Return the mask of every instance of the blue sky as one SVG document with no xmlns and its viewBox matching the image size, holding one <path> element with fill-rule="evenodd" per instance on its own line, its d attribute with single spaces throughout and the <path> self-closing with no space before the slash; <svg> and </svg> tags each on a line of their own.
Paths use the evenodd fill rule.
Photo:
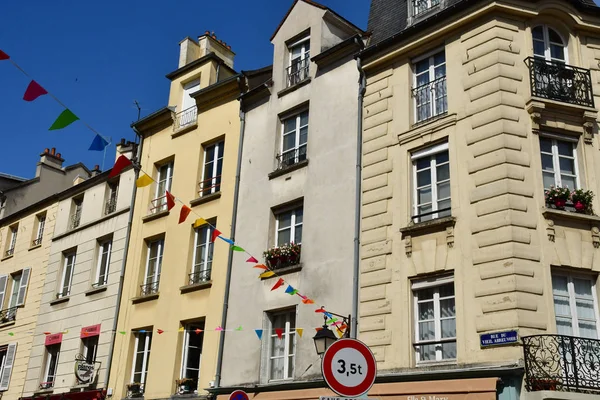
<svg viewBox="0 0 600 400">
<path fill-rule="evenodd" d="M 146 0 L 95 1 L 69 0 L 31 0 L 27 1 L 1 1 L 0 49 L 8 54 L 39 83 L 65 103 L 72 111 L 105 136 L 111 136 L 115 142 L 121 138 L 134 139 L 129 125 L 138 117 L 133 100 L 140 102 L 143 116 L 167 104 L 169 81 L 163 76 L 177 68 L 179 40 L 187 36 L 195 38 L 206 30 L 214 31 L 217 37 L 228 43 L 236 53 L 235 66 L 236 70 L 257 68 L 272 63 L 272 46 L 269 39 L 293 0 L 168 1 Z M 44 148 L 56 147 L 62 154 L 66 165 L 82 161 L 89 167 L 103 162 L 103 153 L 87 151 L 94 135 L 79 121 L 60 131 L 47 131 L 63 108 L 48 96 L 43 96 L 31 103 L 21 100 L 29 80 L 7 61 L 0 61 L 0 107 L 2 118 L 0 133 L 5 144 L 0 159 L 0 172 L 31 178 L 40 154 Z M 370 0 L 325 0 L 320 1 L 362 28 L 366 28 Z M 104 168 L 109 169 L 114 161 L 114 145 L 107 152 Z"/>
</svg>

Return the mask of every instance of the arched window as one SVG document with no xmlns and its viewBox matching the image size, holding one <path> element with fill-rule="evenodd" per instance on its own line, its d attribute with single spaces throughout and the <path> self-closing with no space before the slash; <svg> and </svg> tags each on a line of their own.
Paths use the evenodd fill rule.
<svg viewBox="0 0 600 400">
<path fill-rule="evenodd" d="M 566 45 L 560 35 L 553 29 L 545 25 L 539 25 L 532 29 L 534 56 L 536 57 L 543 58 L 548 61 L 552 61 L 566 63 L 567 59 Z"/>
</svg>

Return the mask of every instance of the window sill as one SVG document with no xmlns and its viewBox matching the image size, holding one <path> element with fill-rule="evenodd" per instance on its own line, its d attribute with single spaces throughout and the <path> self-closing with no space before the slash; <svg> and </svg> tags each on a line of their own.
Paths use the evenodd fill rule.
<svg viewBox="0 0 600 400">
<path fill-rule="evenodd" d="M 564 219 L 585 222 L 595 225 L 600 224 L 600 217 L 595 215 L 582 214 L 580 213 L 566 211 L 549 208 L 543 208 L 542 215 L 547 219 L 552 219 L 550 220 L 559 219 Z"/>
<path fill-rule="evenodd" d="M 42 247 L 42 244 L 38 244 L 38 245 L 33 246 L 28 249 L 28 251 L 31 251 L 39 248 Z"/>
<path fill-rule="evenodd" d="M 442 130 L 446 128 L 457 124 L 457 116 L 456 112 L 451 114 L 445 114 L 435 118 L 415 124 L 408 130 L 399 134 L 398 135 L 399 144 L 402 145 L 410 142 L 421 137 L 426 134 L 431 134 Z"/>
<path fill-rule="evenodd" d="M 311 82 L 311 78 L 309 77 L 294 85 L 281 90 L 276 94 L 279 98 L 284 96 L 310 83 Z"/>
<path fill-rule="evenodd" d="M 49 394 L 53 393 L 54 389 L 52 388 L 48 388 L 50 389 L 41 389 L 34 392 L 34 396 L 40 395 Z"/>
<path fill-rule="evenodd" d="M 88 296 L 96 294 L 103 292 L 107 290 L 107 286 L 105 285 L 97 287 L 93 288 L 92 288 L 88 290 L 84 293 L 86 297 L 87 296 Z"/>
<path fill-rule="evenodd" d="M 166 211 L 163 211 L 145 216 L 142 218 L 142 222 L 144 223 L 152 221 L 169 215 L 170 213 L 170 211 L 168 210 L 164 210 Z"/>
<path fill-rule="evenodd" d="M 454 359 L 449 359 L 451 360 L 431 361 L 422 361 L 416 362 L 416 368 L 430 368 L 434 366 L 443 366 L 456 365 L 458 360 Z"/>
<path fill-rule="evenodd" d="M 270 277 L 265 278 L 261 278 L 261 280 L 266 280 L 274 278 L 279 278 L 280 275 L 284 275 L 293 273 L 298 272 L 302 270 L 303 265 L 304 264 L 300 263 L 298 264 L 278 269 L 276 269 L 272 270 L 277 274 Z"/>
<path fill-rule="evenodd" d="M 407 226 L 399 230 L 403 237 L 408 236 L 412 236 L 418 234 L 423 234 L 441 231 L 442 230 L 448 227 L 455 227 L 456 218 L 451 216 L 448 217 L 444 217 L 422 222 L 416 223 L 411 223 Z"/>
<path fill-rule="evenodd" d="M 63 303 L 67 302 L 70 300 L 70 296 L 65 296 L 51 301 L 50 304 L 52 306 Z"/>
<path fill-rule="evenodd" d="M 0 323 L 0 329 L 2 329 L 6 327 L 12 326 L 16 324 L 16 319 L 8 322 Z"/>
<path fill-rule="evenodd" d="M 184 135 L 184 134 L 196 129 L 198 126 L 197 120 L 195 123 L 191 123 L 185 126 L 174 131 L 171 136 L 173 140 L 174 139 L 180 136 Z"/>
<path fill-rule="evenodd" d="M 444 112 L 426 119 L 419 121 L 413 123 L 413 128 L 418 128 L 438 120 L 444 118 L 448 116 L 448 111 Z"/>
<path fill-rule="evenodd" d="M 4 261 L 9 259 L 15 256 L 13 255 L 15 254 L 10 254 L 12 255 L 4 256 L 4 257 L 0 259 L 0 261 Z"/>
<path fill-rule="evenodd" d="M 204 282 L 203 282 L 187 285 L 180 287 L 180 291 L 182 295 L 183 294 L 196 291 L 210 288 L 212 285 L 212 280 Z"/>
<path fill-rule="evenodd" d="M 284 169 L 279 169 L 272 172 L 268 174 L 269 181 L 270 180 L 286 174 L 293 171 L 306 167 L 308 165 L 309 161 L 310 160 L 306 159 Z"/>
<path fill-rule="evenodd" d="M 149 301 L 155 300 L 159 298 L 159 293 L 153 293 L 155 294 L 151 294 L 143 296 L 132 298 L 132 304 L 137 304 Z"/>
<path fill-rule="evenodd" d="M 221 197 L 221 191 L 200 197 L 190 201 L 190 205 L 193 207 L 218 199 Z"/>
</svg>

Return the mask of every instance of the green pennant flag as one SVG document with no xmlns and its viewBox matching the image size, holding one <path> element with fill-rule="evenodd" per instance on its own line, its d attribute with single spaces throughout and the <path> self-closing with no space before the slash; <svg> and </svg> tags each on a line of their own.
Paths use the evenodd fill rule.
<svg viewBox="0 0 600 400">
<path fill-rule="evenodd" d="M 241 252 L 245 251 L 244 249 L 238 246 L 234 245 L 230 247 L 233 249 L 231 250 Z"/>
<path fill-rule="evenodd" d="M 14 333 L 12 332 L 8 332 L 9 337 L 10 336 L 14 336 Z"/>
<path fill-rule="evenodd" d="M 62 129 L 66 127 L 72 123 L 80 119 L 68 109 L 65 109 L 57 118 L 49 129 L 50 130 L 55 130 Z"/>
<path fill-rule="evenodd" d="M 126 333 L 126 331 L 119 331 L 120 334 L 125 335 Z"/>
</svg>

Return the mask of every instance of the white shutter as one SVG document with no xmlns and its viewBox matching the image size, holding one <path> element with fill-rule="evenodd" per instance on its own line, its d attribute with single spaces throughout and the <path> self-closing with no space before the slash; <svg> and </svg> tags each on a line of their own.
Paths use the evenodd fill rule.
<svg viewBox="0 0 600 400">
<path fill-rule="evenodd" d="M 27 268 L 23 269 L 21 277 L 20 286 L 17 298 L 17 302 L 16 304 L 17 306 L 24 305 L 27 288 L 30 275 L 31 268 Z"/>
<path fill-rule="evenodd" d="M 12 343 L 8 345 L 6 358 L 4 366 L 2 373 L 0 377 L 0 391 L 8 390 L 12 370 L 14 362 L 16 358 L 16 353 L 17 343 Z"/>
<path fill-rule="evenodd" d="M 0 309 L 4 309 L 4 301 L 6 290 L 8 278 L 8 275 L 1 275 L 0 278 Z"/>
</svg>

